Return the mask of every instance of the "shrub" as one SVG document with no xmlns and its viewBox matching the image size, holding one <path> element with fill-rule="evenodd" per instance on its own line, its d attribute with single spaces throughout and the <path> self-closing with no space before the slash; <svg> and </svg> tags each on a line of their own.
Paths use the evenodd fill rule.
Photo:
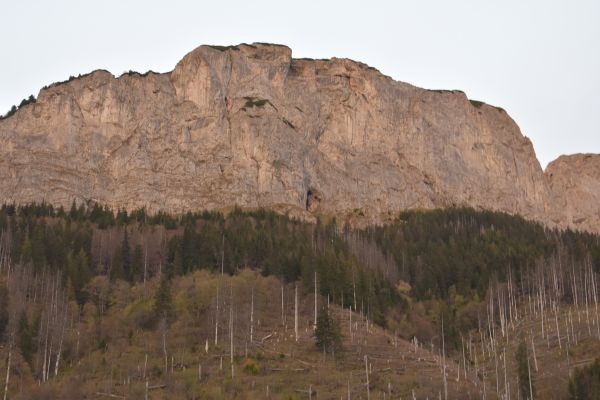
<svg viewBox="0 0 600 400">
<path fill-rule="evenodd" d="M 600 358 L 597 358 L 591 365 L 581 369 L 576 369 L 574 374 L 569 383 L 569 400 L 585 400 L 600 399 Z"/>
<path fill-rule="evenodd" d="M 481 108 L 485 103 L 481 101 L 475 100 L 469 100 L 472 105 L 477 108 Z"/>
<path fill-rule="evenodd" d="M 243 369 L 244 371 L 245 372 L 251 375 L 256 375 L 260 373 L 260 366 L 252 359 L 249 358 L 244 361 Z"/>
</svg>

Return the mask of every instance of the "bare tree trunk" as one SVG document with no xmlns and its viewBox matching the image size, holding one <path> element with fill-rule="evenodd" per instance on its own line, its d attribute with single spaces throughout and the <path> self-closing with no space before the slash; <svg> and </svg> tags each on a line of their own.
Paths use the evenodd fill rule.
<svg viewBox="0 0 600 400">
<path fill-rule="evenodd" d="M 219 311 L 219 297 L 220 285 L 219 278 L 217 278 L 218 282 L 217 283 L 216 304 L 215 319 L 215 347 L 218 343 L 218 331 Z"/>
<path fill-rule="evenodd" d="M 285 324 L 284 302 L 284 285 L 282 281 L 281 286 L 281 323 L 283 327 Z"/>
<path fill-rule="evenodd" d="M 298 291 L 297 282 L 295 285 L 295 301 L 294 320 L 295 339 L 297 343 L 299 338 L 298 325 Z"/>
<path fill-rule="evenodd" d="M 530 398 L 530 400 L 534 400 L 533 393 L 532 381 L 531 374 L 529 358 L 527 355 L 528 376 L 529 380 Z"/>
<path fill-rule="evenodd" d="M 584 291 L 585 299 L 585 308 L 586 320 L 588 329 L 588 333 L 590 337 L 592 335 L 591 331 L 589 315 L 588 294 L 588 282 L 587 273 L 584 273 L 584 285 L 585 293 Z"/>
<path fill-rule="evenodd" d="M 445 344 L 443 316 L 442 317 L 442 349 L 443 375 L 444 395 L 444 399 L 447 400 L 448 393 L 447 388 L 446 366 L 445 357 Z"/>
<path fill-rule="evenodd" d="M 577 338 L 577 334 L 574 330 L 572 315 L 571 310 L 569 310 L 569 320 L 571 328 L 571 335 L 574 341 L 574 342 L 576 346 L 578 341 Z"/>
<path fill-rule="evenodd" d="M 350 383 L 350 379 L 348 379 L 347 384 L 347 400 L 351 400 L 351 396 Z"/>
<path fill-rule="evenodd" d="M 254 312 L 254 285 L 251 290 L 251 304 L 250 323 L 250 342 L 252 345 L 253 341 L 253 336 Z"/>
<path fill-rule="evenodd" d="M 9 344 L 7 364 L 6 376 L 5 383 L 3 400 L 7 400 L 9 381 L 10 383 L 10 372 L 11 368 L 12 352 L 12 339 L 9 339 Z"/>
<path fill-rule="evenodd" d="M 537 373 L 538 371 L 538 367 L 536 354 L 535 349 L 535 344 L 533 335 L 531 335 L 532 349 L 534 361 L 534 366 Z"/>
<path fill-rule="evenodd" d="M 49 326 L 50 320 L 49 313 L 47 312 L 46 334 L 45 335 L 44 354 L 42 370 L 42 382 L 44 382 L 47 380 L 46 369 L 47 363 L 49 363 L 48 356 L 48 344 Z"/>
<path fill-rule="evenodd" d="M 558 319 L 558 308 L 555 304 L 555 318 L 557 333 L 558 342 L 559 344 L 559 348 L 562 349 L 562 347 L 560 333 Z"/>
<path fill-rule="evenodd" d="M 497 351 L 494 351 L 495 372 L 496 394 L 500 393 L 499 392 L 499 381 L 498 366 Z"/>
<path fill-rule="evenodd" d="M 146 294 L 146 289 L 147 271 L 147 259 L 148 253 L 147 246 L 148 245 L 144 244 L 145 251 L 144 264 L 143 284 L 144 290 L 144 297 Z"/>
<path fill-rule="evenodd" d="M 370 398 L 370 389 L 369 376 L 368 363 L 367 359 L 367 355 L 364 356 L 365 365 L 366 381 L 367 395 L 367 399 L 369 400 Z"/>
<path fill-rule="evenodd" d="M 598 315 L 598 296 L 595 275 L 592 265 L 591 260 L 588 259 L 589 267 L 591 278 L 592 293 L 595 306 L 595 313 L 596 321 L 597 333 L 599 339 L 600 337 L 600 319 Z"/>
<path fill-rule="evenodd" d="M 230 358 L 231 370 L 231 374 L 232 380 L 234 377 L 234 366 L 233 345 L 233 335 L 234 337 L 233 328 L 233 303 L 232 290 L 232 286 L 230 286 L 230 310 L 229 314 L 230 314 L 229 318 L 230 348 Z"/>
<path fill-rule="evenodd" d="M 354 272 L 354 268 L 353 270 L 353 292 L 354 308 L 354 312 L 356 312 L 357 308 L 356 290 L 356 286 Z"/>
<path fill-rule="evenodd" d="M 316 329 L 317 323 L 317 274 L 315 270 L 314 277 L 314 325 L 313 329 Z"/>
<path fill-rule="evenodd" d="M 66 324 L 67 315 L 67 311 L 65 309 L 65 314 L 64 318 L 63 323 L 60 330 L 61 330 L 59 341 L 59 345 L 57 354 L 56 358 L 54 374 L 55 378 L 58 374 L 59 364 L 61 356 L 63 342 L 65 326 Z M 65 306 L 66 308 L 66 303 Z"/>
<path fill-rule="evenodd" d="M 219 314 L 219 304 L 220 300 L 219 298 L 220 284 L 223 277 L 224 271 L 224 235 L 223 233 L 222 239 L 221 270 L 221 274 L 219 278 L 217 278 L 216 310 L 215 319 L 215 347 L 218 343 L 218 336 Z"/>
<path fill-rule="evenodd" d="M 165 322 L 163 318 L 163 323 L 162 321 L 163 327 L 163 351 L 165 366 L 165 376 L 168 372 L 168 357 L 166 345 L 166 320 Z"/>
<path fill-rule="evenodd" d="M 461 335 L 462 353 L 463 363 L 463 367 L 464 377 L 465 381 L 467 379 L 466 360 L 465 353 L 465 349 L 464 340 L 462 334 Z M 459 369 L 460 371 L 460 367 L 459 365 Z"/>
<path fill-rule="evenodd" d="M 506 359 L 506 348 L 504 348 L 503 350 L 503 354 L 504 374 L 504 388 L 505 398 L 507 398 L 507 400 L 510 396 L 508 388 L 507 374 Z"/>
</svg>

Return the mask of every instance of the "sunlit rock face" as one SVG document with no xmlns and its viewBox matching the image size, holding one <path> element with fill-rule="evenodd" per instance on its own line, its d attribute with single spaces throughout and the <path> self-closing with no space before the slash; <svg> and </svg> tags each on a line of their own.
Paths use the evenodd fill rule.
<svg viewBox="0 0 600 400">
<path fill-rule="evenodd" d="M 592 154 L 576 154 L 567 156 L 562 156 L 549 164 L 545 172 L 552 190 L 556 194 L 555 201 L 556 208 L 562 210 L 561 218 L 557 222 L 562 226 L 574 229 L 595 232 L 600 232 L 600 155 Z"/>
<path fill-rule="evenodd" d="M 125 74 L 117 78 L 103 70 L 41 90 L 36 103 L 22 107 L 15 115 L 0 121 L 0 202 L 23 203 L 42 200 L 67 207 L 73 202 L 96 202 L 118 208 L 146 207 L 150 212 L 163 211 L 175 213 L 205 209 L 225 209 L 231 207 L 270 207 L 308 220 L 318 214 L 333 215 L 356 224 L 383 223 L 400 210 L 464 205 L 514 213 L 552 225 L 566 226 L 574 224 L 565 211 L 555 207 L 553 190 L 561 192 L 560 182 L 545 177 L 530 142 L 504 110 L 469 100 L 462 91 L 428 91 L 394 80 L 361 63 L 345 59 L 317 60 L 293 59 L 289 47 L 256 43 L 225 48 L 202 46 L 187 54 L 170 73 Z M 586 229 L 599 227 L 596 217 Z M 580 212 L 594 212 L 592 206 L 582 208 Z"/>
</svg>

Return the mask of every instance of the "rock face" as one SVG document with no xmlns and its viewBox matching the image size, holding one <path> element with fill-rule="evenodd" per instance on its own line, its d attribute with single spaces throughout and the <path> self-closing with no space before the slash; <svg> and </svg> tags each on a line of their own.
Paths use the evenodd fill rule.
<svg viewBox="0 0 600 400">
<path fill-rule="evenodd" d="M 555 205 L 563 211 L 561 225 L 575 229 L 596 232 L 600 232 L 600 155 L 594 154 L 577 154 L 568 156 L 562 156 L 548 165 L 545 173 L 552 189 L 556 194 Z"/>
<path fill-rule="evenodd" d="M 36 103 L 21 107 L 16 114 L 0 122 L 0 202 L 47 202 L 69 206 L 73 200 L 106 204 L 114 208 L 146 207 L 151 212 L 162 210 L 175 213 L 204 209 L 222 209 L 236 205 L 243 207 L 270 207 L 306 217 L 316 214 L 334 215 L 359 223 L 380 223 L 402 210 L 462 205 L 511 212 L 550 224 L 566 225 L 574 222 L 553 206 L 553 191 L 575 178 L 568 174 L 560 181 L 546 178 L 534 154 L 532 145 L 504 110 L 469 100 L 462 91 L 428 91 L 394 80 L 363 64 L 345 59 L 317 60 L 293 59 L 289 47 L 254 43 L 227 48 L 202 46 L 185 56 L 169 74 L 125 74 L 117 78 L 105 71 L 96 71 L 83 77 L 42 89 Z M 596 202 L 596 219 L 584 226 L 592 230 L 599 227 Z M 579 213 L 591 212 L 594 207 L 571 207 Z"/>
</svg>

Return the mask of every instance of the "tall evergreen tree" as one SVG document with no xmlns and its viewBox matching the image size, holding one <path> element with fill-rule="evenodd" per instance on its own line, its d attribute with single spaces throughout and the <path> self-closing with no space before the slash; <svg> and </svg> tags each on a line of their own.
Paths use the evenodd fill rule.
<svg viewBox="0 0 600 400">
<path fill-rule="evenodd" d="M 171 283 L 169 278 L 167 274 L 163 274 L 161 278 L 159 286 L 155 294 L 154 301 L 154 314 L 157 320 L 164 320 L 168 323 L 172 317 L 172 306 L 171 287 Z"/>
<path fill-rule="evenodd" d="M 124 276 L 129 282 L 133 282 L 134 276 L 132 266 L 131 251 L 128 236 L 128 231 L 125 227 L 123 240 L 121 248 L 121 253 L 122 253 L 121 257 L 123 268 Z"/>
<path fill-rule="evenodd" d="M 315 331 L 315 342 L 317 347 L 324 352 L 333 354 L 341 349 L 342 342 L 341 341 L 341 331 L 335 319 L 330 316 L 327 308 L 323 308 L 320 312 L 317 318 L 317 325 Z"/>
<path fill-rule="evenodd" d="M 78 215 L 76 202 L 74 198 L 69 213 L 69 218 L 72 220 L 76 220 L 78 219 Z"/>
<path fill-rule="evenodd" d="M 83 247 L 75 256 L 71 251 L 67 257 L 67 271 L 75 299 L 80 306 L 83 306 L 86 300 L 85 285 L 88 283 L 92 276 L 91 272 L 89 268 L 88 257 Z"/>
<path fill-rule="evenodd" d="M 22 311 L 19 319 L 18 328 L 18 332 L 19 348 L 22 356 L 25 361 L 31 366 L 32 366 L 34 347 L 32 334 L 25 311 Z"/>
<path fill-rule="evenodd" d="M 139 278 L 143 275 L 144 257 L 142 246 L 138 244 L 136 245 L 133 253 L 131 265 L 132 271 L 132 282 Z"/>
</svg>

